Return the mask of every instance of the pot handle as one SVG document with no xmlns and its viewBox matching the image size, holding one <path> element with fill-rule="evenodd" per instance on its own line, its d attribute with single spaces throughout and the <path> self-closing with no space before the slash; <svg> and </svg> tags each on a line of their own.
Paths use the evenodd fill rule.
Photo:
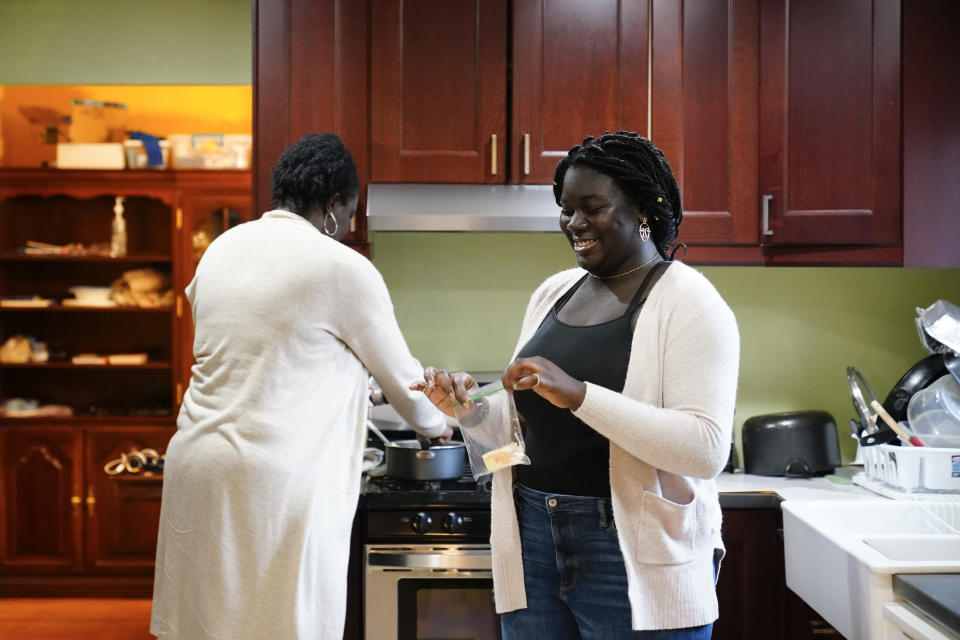
<svg viewBox="0 0 960 640">
<path fill-rule="evenodd" d="M 427 460 L 435 458 L 436 454 L 434 451 L 428 450 L 420 450 L 416 452 L 416 458 L 419 459 L 427 459 Z"/>
<path fill-rule="evenodd" d="M 787 462 L 784 469 L 784 476 L 790 478 L 804 478 L 811 477 L 813 474 L 812 470 L 806 460 L 794 458 L 790 458 Z"/>
</svg>

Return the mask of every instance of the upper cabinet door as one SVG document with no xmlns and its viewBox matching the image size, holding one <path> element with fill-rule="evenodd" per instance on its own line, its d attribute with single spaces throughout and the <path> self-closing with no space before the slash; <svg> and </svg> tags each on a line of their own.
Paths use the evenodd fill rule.
<svg viewBox="0 0 960 640">
<path fill-rule="evenodd" d="M 371 3 L 371 182 L 443 182 L 506 183 L 507 41 L 507 12 L 505 0 L 387 0 Z"/>
<path fill-rule="evenodd" d="M 515 0 L 513 22 L 512 137 L 510 154 L 513 182 L 548 184 L 552 182 L 556 164 L 572 146 L 581 143 L 584 137 L 622 129 L 645 133 L 647 129 L 649 0 Z"/>
<path fill-rule="evenodd" d="M 766 244 L 896 245 L 900 243 L 900 135 L 900 2 L 892 0 L 805 0 L 801 2 L 770 0 L 761 3 L 760 191 L 769 203 L 769 224 L 761 239 Z"/>
<path fill-rule="evenodd" d="M 198 193 L 193 191 L 182 194 L 179 201 L 178 258 L 180 268 L 175 280 L 175 288 L 177 292 L 176 309 L 175 341 L 178 347 L 174 373 L 176 410 L 182 402 L 182 398 L 191 377 L 191 368 L 194 363 L 193 351 L 194 331 L 192 311 L 183 291 L 193 278 L 199 261 L 209 245 L 219 236 L 231 228 L 252 219 L 249 186 L 244 190 L 245 181 L 238 180 L 236 192 L 216 193 Z"/>
<path fill-rule="evenodd" d="M 678 240 L 693 245 L 755 245 L 755 260 L 759 262 L 759 204 L 757 175 L 759 52 L 759 0 L 740 0 L 736 2 L 653 0 L 652 59 L 650 139 L 663 150 L 679 184 L 684 213 Z"/>
</svg>

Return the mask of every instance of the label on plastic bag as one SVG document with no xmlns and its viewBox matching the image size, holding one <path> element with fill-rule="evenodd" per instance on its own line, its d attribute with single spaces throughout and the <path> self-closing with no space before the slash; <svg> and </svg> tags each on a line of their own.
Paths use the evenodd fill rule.
<svg viewBox="0 0 960 640">
<path fill-rule="evenodd" d="M 515 454 L 519 451 L 519 445 L 515 442 L 511 442 L 510 444 L 488 452 L 482 455 L 482 459 L 488 472 L 493 472 L 505 467 L 515 464 L 514 459 Z"/>
</svg>

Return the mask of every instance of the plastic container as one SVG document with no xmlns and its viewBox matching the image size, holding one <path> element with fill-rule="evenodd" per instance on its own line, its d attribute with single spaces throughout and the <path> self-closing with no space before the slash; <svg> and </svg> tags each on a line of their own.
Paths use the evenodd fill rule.
<svg viewBox="0 0 960 640">
<path fill-rule="evenodd" d="M 907 417 L 910 429 L 923 440 L 925 435 L 960 437 L 960 385 L 950 373 L 942 376 L 927 387 L 916 393 L 910 400 L 907 411 Z"/>
<path fill-rule="evenodd" d="M 219 134 L 215 133 L 205 134 L 197 133 L 193 134 L 172 134 L 166 137 L 172 146 L 172 166 L 177 169 L 248 169 L 250 164 L 252 145 L 252 136 L 248 134 Z"/>
<path fill-rule="evenodd" d="M 161 151 L 162 165 L 151 167 L 148 166 L 148 159 L 146 151 L 141 140 L 129 139 L 123 143 L 125 159 L 125 164 L 127 169 L 166 169 L 171 166 L 171 151 L 172 145 L 170 141 L 166 140 L 159 140 L 159 146 Z"/>
</svg>

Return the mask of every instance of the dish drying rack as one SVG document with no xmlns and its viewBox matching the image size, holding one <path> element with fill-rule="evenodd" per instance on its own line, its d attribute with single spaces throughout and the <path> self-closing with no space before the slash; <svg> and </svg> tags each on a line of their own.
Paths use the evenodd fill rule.
<svg viewBox="0 0 960 640">
<path fill-rule="evenodd" d="M 921 511 L 921 521 L 923 525 L 930 528 L 932 533 L 950 535 L 960 535 L 960 499 L 952 502 L 934 502 L 922 501 L 918 503 Z"/>
<path fill-rule="evenodd" d="M 853 476 L 852 481 L 856 484 L 888 498 L 955 502 L 960 506 L 960 448 L 909 447 L 882 444 L 860 448 L 860 452 L 863 459 L 864 471 Z M 952 525 L 954 534 L 960 526 L 960 522 L 954 521 Z M 960 514 L 955 519 L 960 520 Z"/>
</svg>

